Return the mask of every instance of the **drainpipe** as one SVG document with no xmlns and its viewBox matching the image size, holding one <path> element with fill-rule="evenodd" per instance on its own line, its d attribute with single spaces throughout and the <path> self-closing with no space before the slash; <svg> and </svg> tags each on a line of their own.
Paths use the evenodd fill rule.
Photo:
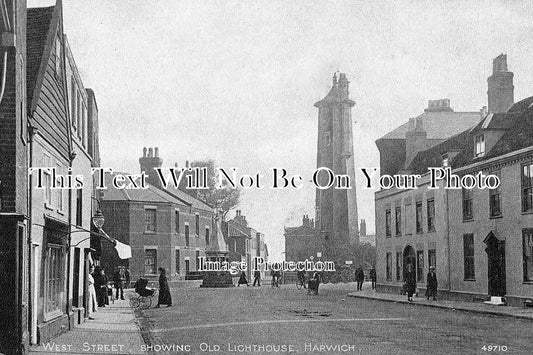
<svg viewBox="0 0 533 355">
<path fill-rule="evenodd" d="M 450 224 L 449 217 L 449 190 L 445 188 L 446 208 L 446 235 L 447 251 L 447 255 L 448 283 L 448 292 L 451 292 L 451 271 L 450 244 L 450 233 L 449 222 Z"/>
</svg>

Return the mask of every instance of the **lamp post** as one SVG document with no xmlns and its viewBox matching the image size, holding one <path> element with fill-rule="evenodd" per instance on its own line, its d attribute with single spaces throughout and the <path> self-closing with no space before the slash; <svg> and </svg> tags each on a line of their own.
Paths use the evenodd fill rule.
<svg viewBox="0 0 533 355">
<path fill-rule="evenodd" d="M 95 227 L 100 231 L 103 226 L 105 222 L 105 218 L 100 209 L 96 209 L 95 213 L 92 218 L 92 221 Z"/>
</svg>

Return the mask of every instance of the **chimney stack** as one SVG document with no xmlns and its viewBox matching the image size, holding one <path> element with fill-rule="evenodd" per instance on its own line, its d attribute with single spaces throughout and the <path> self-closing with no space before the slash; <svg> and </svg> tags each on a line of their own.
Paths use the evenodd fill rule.
<svg viewBox="0 0 533 355">
<path fill-rule="evenodd" d="M 505 112 L 514 104 L 514 96 L 513 73 L 508 71 L 507 60 L 506 54 L 501 54 L 493 60 L 493 74 L 487 79 L 488 85 L 488 89 L 487 93 L 488 97 L 488 112 Z"/>
<path fill-rule="evenodd" d="M 153 170 L 156 168 L 160 168 L 163 162 L 161 158 L 159 158 L 159 152 L 157 146 L 155 149 L 155 157 L 154 154 L 154 149 L 150 147 L 147 154 L 147 150 L 146 146 L 143 150 L 143 157 L 139 158 L 140 170 L 147 175 L 147 182 L 153 186 L 161 188 L 161 182 L 156 171 Z"/>
<path fill-rule="evenodd" d="M 406 133 L 405 146 L 405 162 L 404 169 L 408 169 L 409 165 L 419 152 L 427 149 L 428 145 L 427 132 L 424 130 L 422 118 L 409 118 L 409 128 Z"/>
</svg>

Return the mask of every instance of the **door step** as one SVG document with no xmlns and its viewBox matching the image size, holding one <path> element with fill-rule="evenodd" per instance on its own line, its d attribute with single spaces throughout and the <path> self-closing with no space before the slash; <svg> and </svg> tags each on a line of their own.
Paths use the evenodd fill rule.
<svg viewBox="0 0 533 355">
<path fill-rule="evenodd" d="M 506 301 L 504 297 L 495 296 L 491 296 L 490 299 L 490 301 L 486 301 L 484 302 L 485 304 L 501 306 L 502 305 L 506 305 Z"/>
</svg>

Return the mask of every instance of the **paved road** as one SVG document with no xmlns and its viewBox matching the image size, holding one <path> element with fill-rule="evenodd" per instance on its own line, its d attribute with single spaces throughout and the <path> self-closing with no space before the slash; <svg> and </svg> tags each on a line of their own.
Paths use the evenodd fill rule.
<svg viewBox="0 0 533 355">
<path fill-rule="evenodd" d="M 156 353 L 165 353 L 163 346 L 175 353 L 189 349 L 189 353 L 250 354 L 279 353 L 275 350 L 286 350 L 281 353 L 324 354 L 352 353 L 375 354 L 479 354 L 488 353 L 533 354 L 533 322 L 508 318 L 502 318 L 371 300 L 346 297 L 347 293 L 355 289 L 354 284 L 321 285 L 320 296 L 307 296 L 305 290 L 297 290 L 295 286 L 285 285 L 281 289 L 244 287 L 225 289 L 183 289 L 173 290 L 174 307 L 169 308 L 151 309 L 144 311 L 143 327 L 150 330 L 150 340 Z M 501 346 L 492 351 L 482 346 Z"/>
</svg>

